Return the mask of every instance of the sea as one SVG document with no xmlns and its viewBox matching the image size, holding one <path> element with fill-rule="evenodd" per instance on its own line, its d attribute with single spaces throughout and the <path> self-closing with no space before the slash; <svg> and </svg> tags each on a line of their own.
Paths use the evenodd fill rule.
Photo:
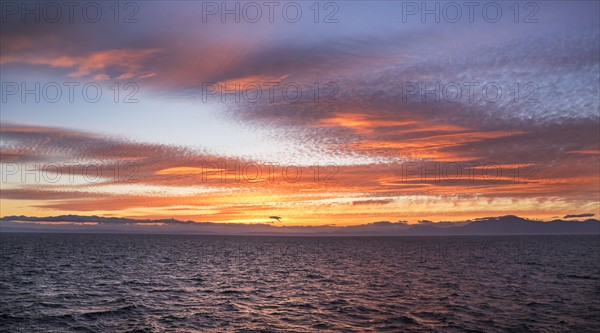
<svg viewBox="0 0 600 333">
<path fill-rule="evenodd" d="M 436 237 L 318 237 L 80 234 L 0 233 L 0 332 L 552 332 L 600 332 L 600 236 L 478 236 Z"/>
</svg>

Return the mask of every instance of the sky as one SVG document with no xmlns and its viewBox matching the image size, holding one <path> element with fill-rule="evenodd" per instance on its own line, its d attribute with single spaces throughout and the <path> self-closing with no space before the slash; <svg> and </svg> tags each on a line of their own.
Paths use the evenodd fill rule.
<svg viewBox="0 0 600 333">
<path fill-rule="evenodd" d="M 1 215 L 47 216 L 67 214 L 240 223 L 275 222 L 280 225 L 355 225 L 377 221 L 451 221 L 512 214 L 534 219 L 550 219 L 569 214 L 600 214 L 600 4 L 595 1 L 477 1 L 473 2 L 415 1 L 226 1 L 68 2 L 2 1 L 0 38 L 1 124 L 0 147 L 2 170 Z"/>
</svg>

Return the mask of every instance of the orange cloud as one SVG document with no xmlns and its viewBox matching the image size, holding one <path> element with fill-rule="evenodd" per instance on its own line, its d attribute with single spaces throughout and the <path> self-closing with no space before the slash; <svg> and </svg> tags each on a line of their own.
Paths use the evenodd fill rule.
<svg viewBox="0 0 600 333">
<path fill-rule="evenodd" d="M 321 166 L 318 178 L 314 166 L 302 166 L 302 176 L 291 180 L 283 177 L 281 168 L 256 161 L 202 154 L 184 147 L 121 141 L 87 133 L 51 128 L 3 126 L 3 139 L 12 142 L 10 146 L 2 146 L 0 153 L 11 156 L 10 161 L 24 162 L 34 158 L 43 163 L 47 154 L 52 162 L 101 160 L 109 164 L 116 161 L 131 161 L 137 165 L 136 182 L 132 184 L 108 176 L 97 182 L 63 183 L 21 183 L 18 175 L 10 178 L 17 181 L 8 188 L 4 187 L 0 195 L 4 215 L 52 215 L 67 214 L 74 211 L 97 215 L 107 214 L 130 217 L 174 217 L 199 221 L 244 222 L 268 221 L 268 216 L 283 216 L 286 222 L 293 225 L 334 223 L 343 225 L 372 222 L 376 220 L 469 218 L 510 213 L 534 217 L 559 214 L 580 209 L 598 212 L 597 195 L 600 185 L 597 173 L 598 161 L 594 155 L 565 154 L 549 168 L 537 164 L 535 160 L 524 163 L 509 163 L 499 159 L 496 166 L 502 169 L 502 174 L 487 176 L 482 173 L 485 168 L 472 163 L 463 168 L 460 179 L 437 170 L 437 175 L 413 173 L 407 174 L 401 159 L 386 163 L 340 165 L 329 171 Z M 501 131 L 481 132 L 464 130 L 458 133 L 432 135 L 421 131 L 422 136 L 398 144 L 391 140 L 368 142 L 371 146 L 357 146 L 357 151 L 386 147 L 393 149 L 412 147 L 423 160 L 409 160 L 415 163 L 461 164 L 466 153 L 443 150 L 474 140 L 505 137 L 506 133 Z M 264 170 L 261 181 L 240 174 L 239 164 L 252 163 Z M 515 170 L 526 170 L 534 165 L 540 167 L 533 180 L 528 178 L 527 171 L 515 180 Z M 84 174 L 84 167 L 73 168 L 76 178 Z M 472 162 L 485 164 L 486 160 L 478 160 L 475 151 Z M 66 137 L 72 146 L 64 146 Z M 228 173 L 238 170 L 237 177 Z"/>
<path fill-rule="evenodd" d="M 144 67 L 144 61 L 152 57 L 161 52 L 161 49 L 142 49 L 138 50 L 130 49 L 115 49 L 96 52 L 81 56 L 62 55 L 58 56 L 52 55 L 12 54 L 0 56 L 0 65 L 4 65 L 14 63 L 21 63 L 35 65 L 44 65 L 57 68 L 73 69 L 68 75 L 74 78 L 89 77 L 95 80 L 105 80 L 114 79 L 123 80 L 137 78 L 146 78 L 154 76 L 155 73 Z M 109 68 L 116 69 L 119 74 L 111 76 L 108 72 Z"/>
</svg>

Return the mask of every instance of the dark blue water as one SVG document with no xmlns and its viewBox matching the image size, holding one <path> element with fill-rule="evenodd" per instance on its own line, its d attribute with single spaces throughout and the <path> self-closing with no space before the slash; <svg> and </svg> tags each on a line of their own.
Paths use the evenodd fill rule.
<svg viewBox="0 0 600 333">
<path fill-rule="evenodd" d="M 1 234 L 0 331 L 5 332 L 284 332 L 366 332 L 370 331 L 413 332 L 513 331 L 526 332 L 597 332 L 600 326 L 600 236 L 401 237 L 349 238 L 176 236 L 156 235 L 29 234 L 5 234 Z"/>
</svg>

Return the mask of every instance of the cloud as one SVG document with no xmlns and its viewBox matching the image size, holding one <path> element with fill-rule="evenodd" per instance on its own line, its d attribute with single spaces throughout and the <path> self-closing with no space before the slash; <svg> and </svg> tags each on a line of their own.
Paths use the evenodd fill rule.
<svg viewBox="0 0 600 333">
<path fill-rule="evenodd" d="M 144 66 L 147 63 L 149 58 L 154 57 L 162 50 L 158 49 L 143 49 L 139 50 L 127 49 L 113 49 L 96 52 L 81 56 L 59 55 L 21 55 L 17 54 L 11 55 L 3 55 L 0 59 L 0 65 L 17 64 L 42 65 L 69 70 L 68 77 L 75 78 L 90 78 L 94 80 L 122 80 L 143 79 L 152 77 L 157 74 Z"/>
<path fill-rule="evenodd" d="M 592 213 L 587 213 L 585 214 L 573 214 L 565 215 L 564 218 L 566 219 L 573 218 L 577 218 L 592 217 L 596 215 Z"/>
<path fill-rule="evenodd" d="M 386 200 L 364 200 L 354 201 L 353 200 L 352 205 L 384 205 L 389 203 L 393 201 L 392 199 L 388 199 Z"/>
<path fill-rule="evenodd" d="M 569 14 L 569 23 L 550 28 L 541 24 L 524 28 L 520 25 L 453 26 L 452 31 L 426 25 L 386 26 L 380 11 L 376 26 L 337 24 L 313 34 L 315 25 L 262 25 L 198 24 L 199 3 L 190 3 L 186 10 L 159 1 L 143 5 L 144 18 L 157 17 L 161 20 L 143 20 L 122 33 L 123 25 L 105 21 L 94 25 L 44 24 L 3 24 L 1 65 L 3 72 L 41 71 L 54 77 L 73 77 L 100 80 L 144 80 L 161 97 L 172 94 L 197 103 L 204 81 L 228 84 L 269 81 L 301 84 L 303 99 L 294 104 L 278 94 L 274 101 L 221 104 L 227 121 L 269 133 L 269 140 L 299 151 L 298 155 L 321 162 L 344 161 L 334 168 L 318 170 L 302 164 L 302 177 L 294 182 L 281 180 L 282 167 L 274 167 L 276 180 L 239 181 L 231 175 L 237 164 L 257 164 L 265 175 L 272 166 L 259 158 L 237 158 L 190 147 L 139 142 L 123 133 L 121 139 L 102 135 L 73 129 L 3 124 L 1 154 L 3 163 L 66 163 L 136 166 L 136 184 L 125 183 L 109 175 L 99 181 L 75 184 L 19 183 L 3 189 L 1 198 L 20 202 L 36 200 L 23 206 L 44 210 L 83 211 L 113 210 L 129 216 L 166 216 L 173 208 L 185 216 L 234 221 L 257 221 L 276 212 L 297 224 L 303 214 L 343 223 L 350 215 L 363 222 L 368 218 L 387 219 L 405 208 L 410 219 L 424 212 L 441 215 L 449 209 L 458 214 L 484 210 L 501 211 L 512 205 L 529 215 L 537 211 L 555 215 L 567 209 L 597 210 L 600 117 L 598 113 L 599 45 L 597 22 L 591 27 L 578 22 L 580 15 Z M 465 90 L 458 102 L 422 100 L 418 95 L 405 96 L 407 82 L 456 83 L 500 84 L 503 98 L 491 104 L 479 92 L 471 101 Z M 407 162 L 422 169 L 434 166 L 434 176 L 424 177 L 422 170 L 406 173 Z M 492 182 L 484 173 L 489 163 L 503 171 Z M 189 119 L 172 119 L 172 129 L 163 136 L 178 135 L 178 123 Z M 452 181 L 452 164 L 461 166 L 461 180 Z M 332 90 L 325 87 L 328 82 L 335 82 L 334 100 L 323 100 Z M 168 17 L 178 17 L 177 25 L 156 24 Z M 315 81 L 320 83 L 320 99 L 315 102 Z M 86 170 L 77 166 L 73 173 L 81 178 Z M 564 14 L 552 6 L 552 13 Z"/>
<path fill-rule="evenodd" d="M 238 218 L 252 210 L 259 216 L 266 216 L 277 206 L 335 205 L 339 197 L 353 198 L 344 202 L 358 209 L 370 210 L 369 206 L 385 207 L 391 211 L 403 203 L 397 199 L 416 195 L 449 196 L 457 193 L 494 198 L 545 198 L 558 196 L 575 200 L 592 200 L 597 194 L 597 161 L 593 155 L 569 154 L 563 151 L 564 141 L 576 149 L 574 136 L 586 141 L 587 132 L 580 126 L 558 130 L 547 128 L 540 137 L 529 134 L 506 136 L 487 135 L 480 139 L 474 134 L 472 141 L 442 144 L 431 150 L 439 155 L 423 155 L 418 159 L 398 160 L 382 163 L 319 166 L 319 176 L 317 180 L 314 166 L 296 166 L 302 175 L 291 182 L 283 175 L 286 166 L 209 154 L 189 147 L 146 143 L 106 137 L 97 134 L 57 128 L 10 125 L 2 125 L 2 154 L 4 171 L 7 163 L 26 163 L 30 169 L 36 162 L 62 166 L 63 180 L 69 179 L 65 173 L 78 178 L 79 182 L 56 183 L 21 183 L 19 174 L 4 173 L 18 187 L 3 189 L 1 198 L 17 200 L 41 200 L 36 206 L 54 209 L 92 211 L 102 208 L 108 210 L 123 210 L 153 206 L 168 208 L 177 205 L 218 207 L 216 215 Z M 431 132 L 418 132 L 424 145 L 421 151 L 436 145 Z M 103 178 L 91 181 L 90 170 L 100 169 Z M 466 160 L 458 146 L 468 149 L 470 159 Z M 442 128 L 441 133 L 465 130 L 455 128 Z M 412 140 L 404 140 L 409 147 L 417 148 Z M 358 151 L 372 149 L 360 146 L 352 148 Z M 120 171 L 119 177 L 115 177 L 115 167 Z M 593 125 L 589 125 L 589 134 L 593 133 Z M 65 162 L 75 166 L 66 169 Z M 133 177 L 125 177 L 134 171 Z M 230 204 L 235 199 L 239 204 Z"/>
</svg>

